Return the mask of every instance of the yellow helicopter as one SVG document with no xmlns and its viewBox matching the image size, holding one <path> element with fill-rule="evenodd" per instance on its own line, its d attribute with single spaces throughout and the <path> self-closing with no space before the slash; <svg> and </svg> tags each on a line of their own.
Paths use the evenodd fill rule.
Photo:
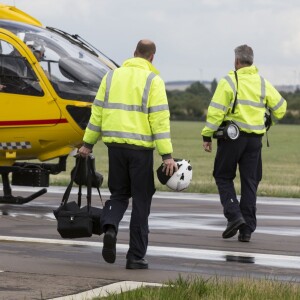
<svg viewBox="0 0 300 300">
<path fill-rule="evenodd" d="M 10 183 L 10 172 L 13 185 L 44 187 L 49 186 L 49 175 L 59 173 L 66 170 L 67 156 L 81 144 L 84 131 L 90 116 L 91 105 L 94 99 L 101 80 L 108 71 L 119 66 L 115 62 L 79 36 L 69 34 L 61 30 L 50 27 L 44 27 L 39 21 L 13 6 L 0 4 L 0 101 L 1 105 L 0 114 L 0 173 L 2 177 L 3 194 L 0 198 L 0 203 L 24 204 L 47 192 L 45 188 L 27 197 L 13 196 Z M 57 158 L 57 163 L 45 162 Z"/>
</svg>

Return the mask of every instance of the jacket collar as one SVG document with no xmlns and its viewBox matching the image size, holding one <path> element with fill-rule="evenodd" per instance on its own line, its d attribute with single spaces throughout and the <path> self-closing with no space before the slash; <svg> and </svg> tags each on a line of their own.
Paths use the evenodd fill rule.
<svg viewBox="0 0 300 300">
<path fill-rule="evenodd" d="M 258 68 L 256 66 L 252 65 L 250 66 L 241 68 L 238 70 L 237 71 L 238 74 L 257 74 L 258 72 Z M 233 75 L 234 73 L 233 69 L 232 71 L 229 72 L 230 75 Z"/>
<path fill-rule="evenodd" d="M 136 57 L 128 59 L 123 62 L 122 67 L 134 67 L 143 69 L 148 70 L 158 75 L 159 73 L 159 71 L 154 67 L 152 63 L 151 63 L 147 60 L 142 58 Z"/>
</svg>

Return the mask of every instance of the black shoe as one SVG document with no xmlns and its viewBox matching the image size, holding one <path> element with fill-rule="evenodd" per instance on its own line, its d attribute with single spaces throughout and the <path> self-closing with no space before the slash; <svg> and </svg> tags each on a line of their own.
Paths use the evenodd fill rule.
<svg viewBox="0 0 300 300">
<path fill-rule="evenodd" d="M 236 236 L 237 231 L 246 224 L 244 219 L 245 218 L 241 217 L 240 218 L 234 221 L 230 222 L 229 221 L 225 230 L 222 235 L 223 238 L 225 239 L 233 237 L 235 234 Z"/>
<path fill-rule="evenodd" d="M 141 259 L 127 259 L 126 268 L 127 269 L 148 269 L 148 261 L 143 258 Z"/>
<path fill-rule="evenodd" d="M 243 242 L 249 242 L 251 238 L 251 234 L 249 233 L 240 233 L 238 236 L 238 241 Z"/>
<path fill-rule="evenodd" d="M 109 228 L 106 232 L 103 239 L 103 244 L 102 255 L 104 259 L 107 263 L 114 263 L 116 258 L 116 242 L 117 240 L 116 235 L 116 231 L 113 229 L 115 228 Z"/>
</svg>

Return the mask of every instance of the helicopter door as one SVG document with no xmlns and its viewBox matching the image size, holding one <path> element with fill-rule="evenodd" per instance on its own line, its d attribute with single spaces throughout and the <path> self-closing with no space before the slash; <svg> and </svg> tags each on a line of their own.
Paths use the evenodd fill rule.
<svg viewBox="0 0 300 300">
<path fill-rule="evenodd" d="M 0 103 L 1 107 L 0 114 L 0 128 L 10 127 L 52 126 L 62 122 L 60 110 L 45 84 L 47 77 L 41 70 L 41 66 L 35 66 L 34 63 L 30 63 L 31 59 L 27 59 L 27 54 L 19 45 L 16 41 L 4 39 L 2 34 L 0 34 Z M 16 46 L 12 45 L 15 41 Z"/>
</svg>

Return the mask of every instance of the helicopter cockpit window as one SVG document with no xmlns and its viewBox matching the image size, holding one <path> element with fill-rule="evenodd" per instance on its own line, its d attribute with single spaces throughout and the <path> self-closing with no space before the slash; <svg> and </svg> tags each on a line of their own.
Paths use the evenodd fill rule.
<svg viewBox="0 0 300 300">
<path fill-rule="evenodd" d="M 47 36 L 43 37 L 43 41 L 45 50 L 45 54 L 40 63 L 43 69 L 49 74 L 48 77 L 58 95 L 62 98 L 66 99 L 91 102 L 94 100 L 101 81 L 104 76 L 110 69 L 105 65 L 88 53 L 86 53 L 76 46 L 64 40 L 60 41 L 53 34 L 50 40 Z"/>
<path fill-rule="evenodd" d="M 41 96 L 45 95 L 44 94 L 39 84 L 38 79 L 36 75 L 27 60 L 23 57 L 20 54 L 14 46 L 9 43 L 5 41 L 0 39 L 0 92 L 4 93 L 21 94 L 26 95 Z"/>
<path fill-rule="evenodd" d="M 18 32 L 17 34 L 35 55 L 51 84 L 59 96 L 64 99 L 92 102 L 94 99 L 100 84 L 101 80 L 110 68 L 88 52 L 71 43 L 67 40 L 53 33 L 50 33 L 43 29 L 39 32 Z M 37 55 L 40 51 L 42 48 L 42 55 Z"/>
<path fill-rule="evenodd" d="M 0 20 L 0 26 L 11 31 L 16 35 L 29 47 L 29 45 L 37 45 L 37 48 L 43 48 L 43 55 L 38 61 L 57 94 L 63 99 L 89 102 L 93 102 L 102 79 L 107 72 L 112 69 L 111 61 L 109 64 L 99 53 L 88 51 L 81 41 L 75 41 L 70 34 L 60 34 L 52 29 L 33 26 L 22 23 L 11 22 L 4 20 Z"/>
</svg>

